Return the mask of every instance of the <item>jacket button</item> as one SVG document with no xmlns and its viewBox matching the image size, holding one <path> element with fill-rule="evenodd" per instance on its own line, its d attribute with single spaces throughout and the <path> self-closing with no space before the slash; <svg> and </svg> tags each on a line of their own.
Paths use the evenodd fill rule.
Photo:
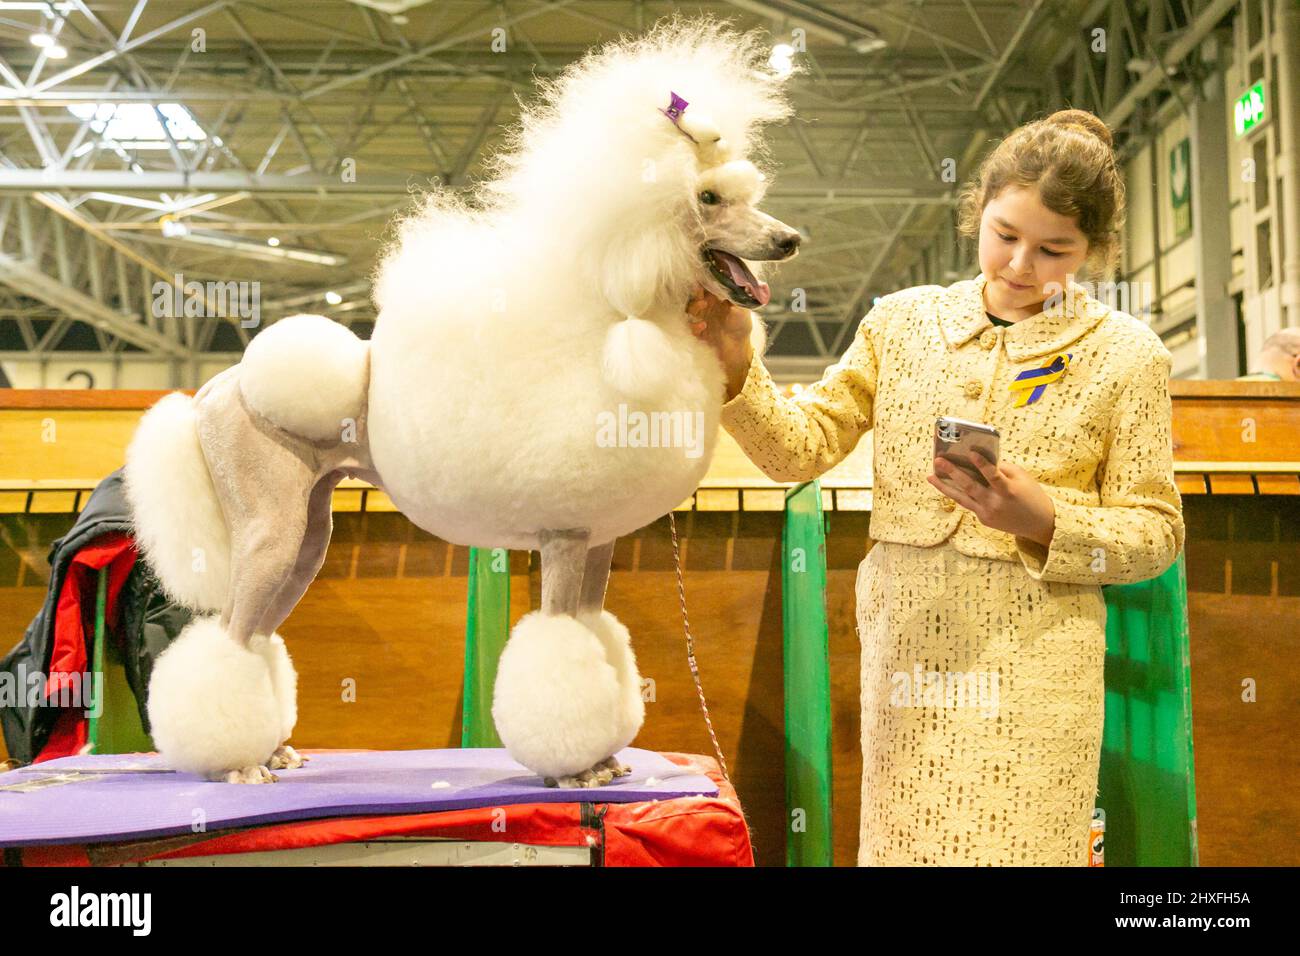
<svg viewBox="0 0 1300 956">
<path fill-rule="evenodd" d="M 966 383 L 965 390 L 965 394 L 967 398 L 977 398 L 981 395 L 983 387 L 981 383 L 977 380 L 972 379 Z"/>
<path fill-rule="evenodd" d="M 950 512 L 954 511 L 956 507 L 956 503 L 953 499 L 946 497 L 942 498 L 941 507 L 943 511 Z"/>
<path fill-rule="evenodd" d="M 984 331 L 981 336 L 979 341 L 981 346 L 984 350 L 990 350 L 996 345 L 997 339 L 997 333 L 991 328 Z"/>
</svg>

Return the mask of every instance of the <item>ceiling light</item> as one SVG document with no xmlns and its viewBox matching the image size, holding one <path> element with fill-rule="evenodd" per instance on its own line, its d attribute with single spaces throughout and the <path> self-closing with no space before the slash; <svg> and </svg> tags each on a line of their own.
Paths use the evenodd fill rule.
<svg viewBox="0 0 1300 956">
<path fill-rule="evenodd" d="M 55 44 L 55 38 L 49 34 L 43 33 L 37 33 L 31 35 L 29 39 L 32 45 L 42 48 L 47 48 Z"/>
<path fill-rule="evenodd" d="M 780 76 L 785 76 L 791 73 L 793 69 L 793 57 L 796 51 L 792 45 L 782 42 L 773 46 L 767 65 Z"/>
<path fill-rule="evenodd" d="M 180 149 L 191 149 L 194 142 L 205 140 L 206 136 L 186 107 L 178 103 L 159 103 L 156 112 L 152 104 L 141 103 L 80 103 L 66 107 L 78 119 L 89 122 L 92 130 L 107 139 L 132 149 L 169 149 L 167 133 Z M 159 119 L 159 112 L 166 123 L 166 133 Z"/>
<path fill-rule="evenodd" d="M 338 292 L 330 290 L 325 293 L 325 299 L 328 304 L 333 305 L 338 305 L 343 302 L 343 297 Z"/>
<path fill-rule="evenodd" d="M 45 56 L 50 59 L 54 59 L 59 60 L 64 59 L 68 56 L 68 52 L 65 47 L 58 45 L 53 45 L 45 48 Z"/>
<path fill-rule="evenodd" d="M 176 238 L 190 235 L 190 229 L 186 224 L 170 216 L 165 216 L 160 220 L 162 236 L 169 238 Z"/>
<path fill-rule="evenodd" d="M 413 8 L 429 4 L 432 0 L 351 0 L 356 4 L 372 8 L 391 15 L 399 15 Z"/>
<path fill-rule="evenodd" d="M 274 247 L 278 247 L 280 245 L 280 241 L 276 236 L 268 237 L 266 241 L 268 246 Z"/>
<path fill-rule="evenodd" d="M 883 38 L 873 35 L 869 35 L 852 42 L 851 47 L 856 51 L 864 54 L 874 52 L 884 48 L 888 44 Z"/>
</svg>

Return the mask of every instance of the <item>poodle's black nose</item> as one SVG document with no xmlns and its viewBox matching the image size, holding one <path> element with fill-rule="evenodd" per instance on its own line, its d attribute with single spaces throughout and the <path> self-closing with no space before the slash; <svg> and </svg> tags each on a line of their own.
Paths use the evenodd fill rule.
<svg viewBox="0 0 1300 956">
<path fill-rule="evenodd" d="M 797 251 L 801 241 L 801 235 L 796 231 L 792 231 L 783 235 L 777 239 L 775 244 L 784 259 L 791 256 Z"/>
</svg>

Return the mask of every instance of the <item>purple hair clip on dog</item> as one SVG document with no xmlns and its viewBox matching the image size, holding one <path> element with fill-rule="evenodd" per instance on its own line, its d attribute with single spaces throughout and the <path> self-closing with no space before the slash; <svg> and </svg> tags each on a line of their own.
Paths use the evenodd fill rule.
<svg viewBox="0 0 1300 956">
<path fill-rule="evenodd" d="M 730 149 L 717 127 L 708 117 L 699 115 L 698 111 L 688 118 L 685 113 L 689 103 L 679 95 L 670 91 L 670 103 L 668 108 L 659 110 L 689 139 L 695 144 L 701 160 L 706 166 L 716 165 L 727 161 L 730 157 Z"/>
<path fill-rule="evenodd" d="M 674 124 L 678 124 L 681 117 L 689 103 L 677 94 L 670 91 L 670 106 L 666 109 L 661 109 L 661 112 L 671 120 Z"/>
</svg>

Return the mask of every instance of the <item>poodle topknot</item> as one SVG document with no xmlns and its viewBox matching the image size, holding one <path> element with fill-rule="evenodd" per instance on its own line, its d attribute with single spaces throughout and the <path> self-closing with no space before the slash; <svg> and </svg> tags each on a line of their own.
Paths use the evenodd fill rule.
<svg viewBox="0 0 1300 956">
<path fill-rule="evenodd" d="M 423 196 L 417 210 L 399 223 L 396 236 L 378 265 L 374 286 L 375 303 L 381 311 L 409 299 L 410 290 L 428 286 L 430 263 L 448 264 L 468 259 L 497 261 L 503 270 L 518 270 L 541 253 L 536 248 L 510 248 L 511 236 L 546 236 L 545 260 L 570 262 L 566 283 L 598 293 L 626 315 L 642 315 L 667 302 L 685 303 L 700 253 L 691 233 L 680 224 L 694 220 L 698 179 L 712 167 L 741 160 L 751 173 L 732 168 L 729 177 L 768 178 L 762 128 L 792 115 L 784 85 L 789 78 L 768 67 L 771 39 L 763 31 L 737 32 L 724 21 L 676 16 L 658 22 L 646 35 L 621 37 L 588 53 L 553 78 L 537 79 L 538 96 L 520 103 L 519 123 L 507 131 L 501 148 L 485 162 L 486 178 L 464 194 L 439 185 Z M 478 276 L 481 270 L 440 269 L 439 284 L 451 296 L 459 275 Z M 675 96 L 689 104 L 675 122 L 665 114 Z"/>
</svg>

